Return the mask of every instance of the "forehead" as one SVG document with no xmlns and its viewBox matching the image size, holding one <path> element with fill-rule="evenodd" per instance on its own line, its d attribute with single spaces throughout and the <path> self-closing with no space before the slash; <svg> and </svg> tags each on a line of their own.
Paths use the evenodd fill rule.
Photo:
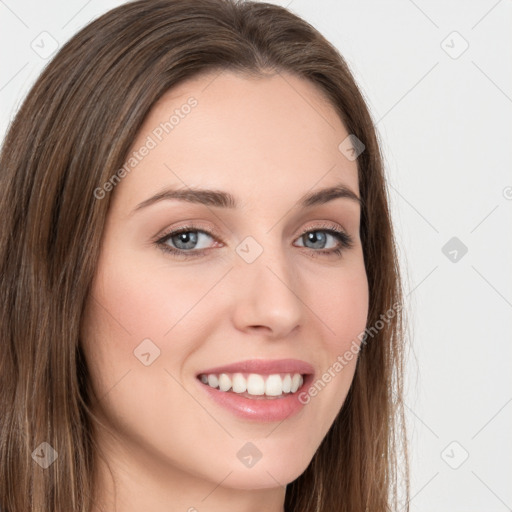
<svg viewBox="0 0 512 512">
<path fill-rule="evenodd" d="M 317 184 L 324 186 L 342 182 L 358 194 L 357 163 L 346 158 L 337 147 L 349 135 L 334 108 L 313 82 L 285 73 L 276 73 L 256 78 L 225 71 L 217 71 L 183 82 L 166 93 L 151 110 L 132 146 L 130 154 L 139 153 L 137 161 L 133 161 L 133 170 L 120 186 L 126 199 L 134 203 L 162 186 L 225 188 L 237 195 L 258 197 L 262 192 L 300 195 Z"/>
</svg>

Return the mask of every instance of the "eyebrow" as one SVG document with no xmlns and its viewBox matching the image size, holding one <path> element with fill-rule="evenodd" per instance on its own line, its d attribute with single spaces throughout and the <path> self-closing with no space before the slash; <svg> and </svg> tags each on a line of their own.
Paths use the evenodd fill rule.
<svg viewBox="0 0 512 512">
<path fill-rule="evenodd" d="M 169 188 L 160 192 L 138 204 L 132 213 L 134 213 L 140 210 L 163 200 L 178 200 L 215 207 L 234 209 L 238 208 L 238 204 L 236 198 L 231 194 L 225 191 L 217 190 L 193 188 L 181 189 L 175 189 Z M 299 208 L 308 208 L 326 203 L 338 198 L 345 198 L 357 202 L 361 207 L 363 203 L 362 199 L 349 188 L 342 184 L 307 193 L 299 199 L 298 204 Z"/>
</svg>

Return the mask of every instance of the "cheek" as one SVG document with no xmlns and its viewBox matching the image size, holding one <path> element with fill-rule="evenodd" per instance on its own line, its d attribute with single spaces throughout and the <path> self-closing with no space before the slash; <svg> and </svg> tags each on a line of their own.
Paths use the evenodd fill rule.
<svg viewBox="0 0 512 512">
<path fill-rule="evenodd" d="M 107 257 L 98 266 L 98 275 L 93 288 L 93 295 L 104 308 L 103 316 L 108 313 L 106 320 L 117 333 L 112 339 L 122 340 L 129 336 L 133 343 L 148 338 L 162 341 L 172 339 L 172 331 L 191 314 L 196 306 L 207 294 L 218 279 L 218 275 L 215 271 L 203 272 L 199 270 L 181 269 L 178 265 L 167 266 L 162 258 L 142 258 L 133 251 L 129 251 L 119 258 Z M 120 262 L 115 264 L 114 259 Z"/>
<path fill-rule="evenodd" d="M 358 336 L 365 330 L 369 307 L 368 281 L 362 258 L 355 261 L 348 270 L 339 273 L 336 279 L 324 280 L 324 293 L 317 296 L 315 303 L 328 333 L 324 339 L 326 352 L 334 359 L 340 352 L 344 352 L 351 345 L 353 340 L 358 340 Z"/>
<path fill-rule="evenodd" d="M 317 352 L 323 354 L 320 374 L 316 375 L 314 381 L 301 397 L 301 401 L 314 409 L 314 417 L 319 418 L 318 427 L 323 437 L 331 425 L 342 406 L 353 380 L 361 339 L 366 327 L 369 303 L 368 284 L 364 263 L 354 265 L 350 272 L 341 273 L 335 283 L 325 287 L 325 293 L 317 297 L 315 304 L 325 327 L 325 335 L 322 339 L 322 345 Z"/>
<path fill-rule="evenodd" d="M 200 312 L 215 317 L 216 302 L 208 292 L 218 280 L 219 273 L 214 270 L 204 271 L 187 269 L 181 270 L 177 265 L 169 266 L 159 258 L 144 258 L 133 250 L 121 250 L 122 244 L 114 244 L 105 246 L 98 264 L 97 273 L 93 282 L 84 321 L 83 344 L 97 393 L 100 397 L 114 387 L 129 372 L 128 380 L 133 383 L 140 378 L 134 393 L 140 392 L 142 402 L 148 402 L 144 392 L 150 392 L 154 397 L 154 386 L 160 386 L 159 393 L 169 385 L 169 376 L 163 369 L 167 369 L 181 381 L 183 366 L 189 355 L 195 351 L 201 340 L 208 336 Z M 152 362 L 148 366 L 144 365 L 143 357 Z"/>
<path fill-rule="evenodd" d="M 144 445 L 149 454 L 155 447 L 166 447 L 170 456 L 182 464 L 192 443 L 197 441 L 198 434 L 193 427 L 201 422 L 203 411 L 177 381 L 182 381 L 182 364 L 196 347 L 189 341 L 195 337 L 189 329 L 187 337 L 179 334 L 188 319 L 187 313 L 208 289 L 208 283 L 198 284 L 190 279 L 190 274 L 167 271 L 139 261 L 136 256 L 122 255 L 106 250 L 99 262 L 97 274 L 92 287 L 84 318 L 82 341 L 94 391 L 99 399 L 97 412 L 129 441 Z M 176 411 L 187 411 L 178 423 L 176 419 Z M 146 366 L 143 361 L 147 352 L 150 363 Z M 162 280 L 165 273 L 173 279 Z"/>
</svg>

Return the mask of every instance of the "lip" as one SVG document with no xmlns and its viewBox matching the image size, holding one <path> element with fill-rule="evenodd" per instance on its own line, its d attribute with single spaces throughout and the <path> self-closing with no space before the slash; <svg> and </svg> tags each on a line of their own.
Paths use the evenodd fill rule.
<svg viewBox="0 0 512 512">
<path fill-rule="evenodd" d="M 256 373 L 266 375 L 281 373 L 291 373 L 310 374 L 314 374 L 314 369 L 312 365 L 304 361 L 296 359 L 264 360 L 265 359 L 255 359 L 251 360 L 246 360 L 225 365 L 207 369 L 199 372 L 196 376 L 203 374 L 233 373 L 237 372 L 242 373 Z"/>
<path fill-rule="evenodd" d="M 299 395 L 310 386 L 314 378 L 314 367 L 306 362 L 294 359 L 282 359 L 280 360 L 248 360 L 207 369 L 198 373 L 195 380 L 200 388 L 212 402 L 239 418 L 257 422 L 273 422 L 282 421 L 299 413 L 303 408 L 305 404 L 299 400 Z M 247 398 L 231 391 L 221 391 L 201 382 L 199 376 L 203 374 L 236 373 L 258 373 L 264 375 L 269 375 L 275 373 L 300 373 L 304 378 L 302 386 L 294 393 L 285 394 L 279 397 L 261 398 Z"/>
</svg>

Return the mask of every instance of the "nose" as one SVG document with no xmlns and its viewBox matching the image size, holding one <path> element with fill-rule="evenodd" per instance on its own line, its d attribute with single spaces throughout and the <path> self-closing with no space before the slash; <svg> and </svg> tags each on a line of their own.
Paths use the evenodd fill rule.
<svg viewBox="0 0 512 512">
<path fill-rule="evenodd" d="M 233 321 L 237 329 L 246 332 L 259 332 L 265 336 L 278 339 L 287 337 L 301 326 L 306 308 L 300 283 L 299 278 L 287 260 L 283 251 L 279 249 L 271 250 L 267 247 L 255 261 L 248 263 L 241 258 L 237 262 L 231 274 L 231 281 L 233 288 Z"/>
</svg>

